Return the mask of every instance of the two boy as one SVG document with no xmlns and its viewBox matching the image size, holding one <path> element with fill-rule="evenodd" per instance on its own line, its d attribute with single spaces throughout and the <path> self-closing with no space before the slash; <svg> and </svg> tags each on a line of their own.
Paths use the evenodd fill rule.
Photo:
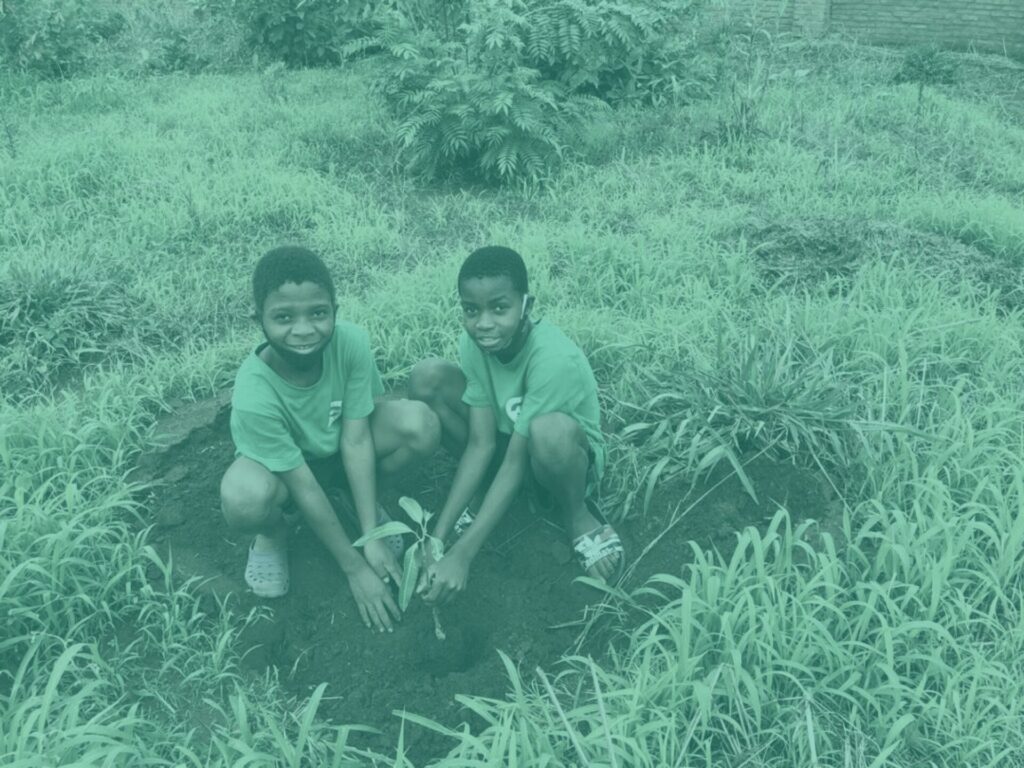
<svg viewBox="0 0 1024 768">
<path fill-rule="evenodd" d="M 511 248 L 489 247 L 473 252 L 460 271 L 458 284 L 465 329 L 460 345 L 460 366 L 441 360 L 422 361 L 412 372 L 408 399 L 386 399 L 365 331 L 337 318 L 336 291 L 328 271 L 318 256 L 303 248 L 285 247 L 268 252 L 258 264 L 253 277 L 254 312 L 266 339 L 243 363 L 236 378 L 230 425 L 238 454 L 221 483 L 222 510 L 230 526 L 255 535 L 246 565 L 246 581 L 256 594 L 267 597 L 283 596 L 288 588 L 286 508 L 294 509 L 332 554 L 346 577 L 365 625 L 387 632 L 400 617 L 388 582 L 399 583 L 401 539 L 368 541 L 362 554 L 353 547 L 328 500 L 325 488 L 347 485 L 362 534 L 388 518 L 377 502 L 377 484 L 428 458 L 440 444 L 461 457 L 448 497 L 437 519 L 434 535 L 446 539 L 462 521 L 461 534 L 441 560 L 427 564 L 418 591 L 428 603 L 444 602 L 466 587 L 471 561 L 525 482 L 564 512 L 580 565 L 594 578 L 616 581 L 625 566 L 621 542 L 593 503 L 604 463 L 596 384 L 583 353 L 553 325 L 529 318 L 532 305 L 524 262 Z M 479 503 L 475 518 L 468 510 Z"/>
</svg>

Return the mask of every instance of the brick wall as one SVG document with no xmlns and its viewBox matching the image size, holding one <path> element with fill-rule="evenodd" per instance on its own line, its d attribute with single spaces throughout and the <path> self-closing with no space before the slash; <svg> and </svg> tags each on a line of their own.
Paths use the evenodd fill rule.
<svg viewBox="0 0 1024 768">
<path fill-rule="evenodd" d="M 770 31 L 791 31 L 815 36 L 830 32 L 845 33 L 863 42 L 898 45 L 932 43 L 954 48 L 975 47 L 982 50 L 1007 51 L 1015 55 L 1024 55 L 1024 0 L 725 0 L 718 10 L 730 19 L 751 22 Z"/>
<path fill-rule="evenodd" d="M 1024 52 L 1024 0 L 831 0 L 830 31 L 844 32 L 866 42 L 893 44 L 937 43 L 944 46 L 961 48 L 971 46 L 988 50 Z"/>
</svg>

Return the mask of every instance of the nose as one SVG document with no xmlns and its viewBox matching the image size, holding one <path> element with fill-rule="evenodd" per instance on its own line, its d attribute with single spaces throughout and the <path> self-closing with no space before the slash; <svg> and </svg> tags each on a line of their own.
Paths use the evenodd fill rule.
<svg viewBox="0 0 1024 768">
<path fill-rule="evenodd" d="M 315 333 L 315 329 L 312 323 L 307 318 L 297 318 L 291 330 L 293 336 L 302 337 L 312 335 Z"/>
<path fill-rule="evenodd" d="M 478 330 L 490 330 L 493 326 L 493 320 L 489 314 L 490 313 L 481 312 L 477 318 L 475 325 Z"/>
</svg>

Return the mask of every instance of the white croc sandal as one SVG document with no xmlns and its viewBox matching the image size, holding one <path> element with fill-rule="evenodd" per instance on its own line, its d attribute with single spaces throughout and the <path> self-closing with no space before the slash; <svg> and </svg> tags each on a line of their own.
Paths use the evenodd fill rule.
<svg viewBox="0 0 1024 768">
<path fill-rule="evenodd" d="M 270 551 L 258 552 L 254 550 L 255 540 L 250 547 L 245 572 L 245 581 L 255 595 L 265 598 L 274 598 L 281 597 L 287 594 L 289 587 L 289 569 L 287 549 L 286 545 L 281 545 Z"/>
</svg>

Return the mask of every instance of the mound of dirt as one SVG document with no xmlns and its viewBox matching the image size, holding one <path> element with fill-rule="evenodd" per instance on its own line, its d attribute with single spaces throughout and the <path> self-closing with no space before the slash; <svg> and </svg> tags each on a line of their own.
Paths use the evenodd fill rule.
<svg viewBox="0 0 1024 768">
<path fill-rule="evenodd" d="M 502 699 L 507 689 L 507 676 L 497 651 L 502 650 L 529 679 L 537 665 L 549 669 L 576 642 L 584 607 L 601 597 L 593 590 L 572 581 L 579 574 L 560 530 L 528 513 L 524 503 L 510 511 L 474 564 L 467 592 L 440 612 L 448 639 L 436 640 L 431 612 L 415 598 L 394 634 L 376 634 L 362 626 L 343 575 L 309 530 L 297 525 L 290 541 L 291 589 L 285 598 L 263 601 L 248 592 L 242 576 L 249 539 L 232 534 L 221 519 L 218 495 L 220 477 L 234 456 L 228 426 L 227 393 L 210 401 L 183 406 L 159 422 L 152 451 L 140 458 L 135 479 L 154 483 L 145 501 L 146 514 L 154 527 L 150 542 L 171 561 L 179 579 L 198 577 L 203 591 L 221 596 L 232 595 L 233 606 L 244 612 L 259 604 L 269 608 L 268 615 L 251 626 L 241 638 L 246 666 L 257 674 L 273 665 L 291 692 L 304 696 L 323 681 L 329 683 L 320 712 L 337 723 L 370 725 L 381 735 L 355 735 L 356 743 L 383 751 L 392 750 L 404 721 L 396 714 L 404 709 L 454 727 L 465 721 L 479 727 L 478 718 L 454 700 L 458 693 Z M 779 503 L 795 515 L 821 516 L 828 504 L 821 480 L 794 467 L 763 464 L 747 467 L 763 505 L 755 505 L 735 478 L 691 491 L 667 487 L 656 493 L 650 515 L 620 527 L 634 561 L 627 588 L 640 585 L 655 572 L 677 573 L 690 557 L 689 540 L 730 552 L 738 529 L 767 522 Z M 404 491 L 419 498 L 429 510 L 439 508 L 451 476 L 451 463 L 440 458 L 432 476 L 425 473 Z M 408 756 L 418 765 L 445 753 L 448 739 L 417 725 L 404 725 Z M 704 496 L 682 521 L 665 532 L 666 521 L 679 504 Z"/>
</svg>

